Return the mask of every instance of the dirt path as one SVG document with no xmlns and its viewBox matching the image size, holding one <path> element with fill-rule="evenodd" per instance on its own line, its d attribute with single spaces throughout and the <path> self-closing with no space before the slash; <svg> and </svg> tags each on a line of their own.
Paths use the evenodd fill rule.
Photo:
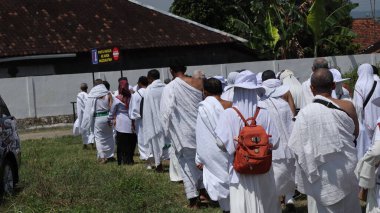
<svg viewBox="0 0 380 213">
<path fill-rule="evenodd" d="M 19 133 L 19 134 L 21 141 L 26 140 L 33 139 L 52 138 L 64 136 L 68 135 L 72 135 L 72 129 L 56 129 L 48 130 L 44 129 L 44 130 L 29 132 L 23 132 Z"/>
</svg>

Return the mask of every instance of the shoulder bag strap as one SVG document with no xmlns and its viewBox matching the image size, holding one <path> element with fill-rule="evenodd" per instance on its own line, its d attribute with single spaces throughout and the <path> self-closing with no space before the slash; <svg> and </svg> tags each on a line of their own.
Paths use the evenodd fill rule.
<svg viewBox="0 0 380 213">
<path fill-rule="evenodd" d="M 363 110 L 365 108 L 374 92 L 375 89 L 377 84 L 377 80 L 376 82 L 375 80 L 371 90 L 366 99 L 364 102 L 363 106 Z"/>
<path fill-rule="evenodd" d="M 232 109 L 234 109 L 242 120 L 244 122 L 245 126 L 249 126 L 248 125 L 247 121 L 241 113 L 236 107 L 232 107 Z"/>
<path fill-rule="evenodd" d="M 335 105 L 330 102 L 324 100 L 318 99 L 316 99 L 312 102 L 321 104 L 329 108 L 339 110 L 345 112 L 349 117 L 349 114 L 344 110 L 335 106 Z"/>
</svg>

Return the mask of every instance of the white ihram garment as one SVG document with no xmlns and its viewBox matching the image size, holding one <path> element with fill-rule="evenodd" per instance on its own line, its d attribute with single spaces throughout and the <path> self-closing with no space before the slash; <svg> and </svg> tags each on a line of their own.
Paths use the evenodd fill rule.
<svg viewBox="0 0 380 213">
<path fill-rule="evenodd" d="M 224 109 L 220 102 L 214 96 L 209 96 L 199 104 L 196 131 L 197 153 L 200 164 L 203 164 L 203 183 L 211 199 L 215 201 L 226 200 L 229 196 L 229 175 L 228 154 L 220 149 L 217 145 L 217 137 L 215 133 L 215 129 L 219 118 Z M 223 209 L 223 211 L 230 211 L 228 199 L 228 206 Z"/>
<path fill-rule="evenodd" d="M 166 86 L 165 87 L 162 95 L 160 107 L 161 120 L 165 134 L 171 141 L 183 173 L 183 179 L 187 198 L 190 199 L 198 196 L 198 191 L 201 187 L 202 172 L 197 168 L 195 163 L 196 147 L 196 139 L 195 130 L 197 115 L 197 106 L 202 100 L 202 92 L 196 89 L 181 79 L 177 77 Z"/>
<path fill-rule="evenodd" d="M 289 147 L 296 156 L 296 181 L 298 190 L 313 198 L 308 207 L 310 212 L 348 212 L 360 212 L 360 205 L 357 196 L 358 188 L 353 186 L 357 185 L 357 180 L 355 176 L 354 171 L 357 162 L 356 151 L 354 144 L 354 134 L 355 125 L 352 119 L 346 113 L 339 110 L 331 109 L 319 103 L 311 103 L 300 111 L 297 117 L 289 142 Z M 314 99 L 321 99 L 339 107 L 328 99 L 318 95 Z"/>
<path fill-rule="evenodd" d="M 270 114 L 271 120 L 276 121 L 274 123 L 276 127 L 280 139 L 279 144 L 277 149 L 272 152 L 272 162 L 276 186 L 277 191 L 279 196 L 288 194 L 293 193 L 296 188 L 295 181 L 295 161 L 294 156 L 289 149 L 288 144 L 289 139 L 293 128 L 293 114 L 287 102 L 281 98 L 269 98 L 264 101 L 268 110 Z"/>
<path fill-rule="evenodd" d="M 359 180 L 359 185 L 360 187 L 368 189 L 367 200 L 366 213 L 379 213 L 380 211 L 380 170 L 377 165 L 380 163 L 380 132 L 379 128 L 380 122 L 380 118 L 378 121 L 378 125 L 376 128 L 375 134 L 373 138 L 373 144 L 364 156 L 358 163 L 355 172 Z"/>
<path fill-rule="evenodd" d="M 302 108 L 311 103 L 314 98 L 314 96 L 312 92 L 310 86 L 311 86 L 310 77 L 309 79 L 302 83 L 302 93 L 303 95 L 301 107 Z"/>
<path fill-rule="evenodd" d="M 160 121 L 160 106 L 162 93 L 165 86 L 166 85 L 160 81 L 162 80 L 154 80 L 147 88 L 145 94 L 143 110 L 144 112 L 143 116 L 144 136 L 144 146 L 149 146 L 149 154 L 154 156 L 155 164 L 157 166 L 161 164 L 162 157 L 163 153 L 163 149 L 165 145 L 165 138 L 163 129 L 162 125 Z"/>
<path fill-rule="evenodd" d="M 81 129 L 81 125 L 83 118 L 84 111 L 85 109 L 85 105 L 87 101 L 87 93 L 82 91 L 83 92 L 78 93 L 77 98 L 77 103 L 76 107 L 77 111 L 77 118 L 74 124 L 74 127 L 72 127 L 76 130 L 78 130 L 79 131 L 73 134 L 81 134 L 83 144 L 89 144 L 94 143 L 94 136 L 90 131 L 84 130 Z"/>
<path fill-rule="evenodd" d="M 233 139 L 238 136 L 240 131 L 244 125 L 243 121 L 233 109 L 227 109 L 221 114 L 215 131 L 218 137 L 218 142 L 223 144 L 229 156 L 230 191 L 230 199 L 231 211 L 232 213 L 249 212 L 272 212 L 270 213 L 280 212 L 280 203 L 276 202 L 278 198 L 275 186 L 274 174 L 272 167 L 268 173 L 257 175 L 250 175 L 238 174 L 233 168 L 234 154 L 236 150 L 236 143 Z M 255 90 L 249 90 L 235 87 L 235 92 L 233 100 L 233 106 L 239 109 L 239 110 L 245 118 L 253 117 L 257 103 L 257 94 Z M 278 134 L 274 125 L 270 118 L 268 110 L 259 102 L 257 106 L 262 107 L 257 118 L 257 124 L 262 126 L 268 134 L 272 135 L 270 141 L 276 150 L 279 141 Z"/>
<path fill-rule="evenodd" d="M 135 128 L 138 139 L 138 148 L 141 160 L 147 160 L 149 157 L 149 147 L 145 145 L 144 144 L 144 138 L 143 129 L 144 129 L 140 111 L 140 104 L 143 97 L 145 96 L 146 90 L 145 88 L 140 88 L 138 91 L 132 94 L 129 106 L 129 115 L 132 120 L 135 120 Z M 144 97 L 144 101 L 145 103 L 145 99 Z"/>
<path fill-rule="evenodd" d="M 91 89 L 90 93 L 88 94 L 88 98 L 86 104 L 81 127 L 84 130 L 88 130 L 92 129 L 94 133 L 95 140 L 97 151 L 98 158 L 108 158 L 113 157 L 114 153 L 114 149 L 115 145 L 112 132 L 112 128 L 109 124 L 108 119 L 108 114 L 109 110 L 108 101 L 110 94 L 103 84 L 98 85 Z M 96 115 L 100 113 L 100 117 Z"/>
<path fill-rule="evenodd" d="M 358 69 L 358 79 L 355 85 L 354 95 L 353 100 L 355 106 L 359 121 L 360 125 L 360 130 L 357 142 L 360 153 L 359 158 L 360 159 L 370 146 L 376 125 L 376 121 L 379 116 L 380 118 L 380 107 L 375 106 L 372 102 L 375 98 L 380 97 L 380 81 L 378 81 L 375 89 L 368 103 L 363 110 L 364 103 L 370 92 L 375 82 L 373 72 L 372 66 L 368 64 L 361 64 Z"/>
</svg>

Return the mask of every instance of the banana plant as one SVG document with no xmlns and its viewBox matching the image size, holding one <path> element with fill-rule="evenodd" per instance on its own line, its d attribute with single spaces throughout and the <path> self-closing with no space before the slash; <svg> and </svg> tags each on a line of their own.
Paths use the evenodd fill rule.
<svg viewBox="0 0 380 213">
<path fill-rule="evenodd" d="M 349 28 L 341 26 L 339 23 L 342 20 L 350 13 L 352 9 L 356 8 L 358 5 L 357 3 L 353 4 L 353 3 L 346 4 L 340 7 L 327 16 L 326 11 L 326 0 L 315 0 L 309 11 L 309 13 L 307 16 L 307 23 L 313 34 L 314 40 L 314 57 L 318 57 L 318 46 L 322 44 L 322 42 L 327 42 L 335 46 L 335 42 L 328 38 L 332 36 L 324 37 L 325 33 L 330 30 L 335 30 L 341 33 L 334 36 L 351 37 L 355 36 L 353 32 Z"/>
</svg>

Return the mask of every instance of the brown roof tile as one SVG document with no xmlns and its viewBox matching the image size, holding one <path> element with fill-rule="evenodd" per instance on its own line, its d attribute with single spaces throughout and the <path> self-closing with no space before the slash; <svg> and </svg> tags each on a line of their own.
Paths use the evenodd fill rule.
<svg viewBox="0 0 380 213">
<path fill-rule="evenodd" d="M 9 0 L 0 0 L 0 57 L 18 56 L 40 54 L 71 53 L 86 52 L 93 48 L 117 46 L 123 49 L 133 49 L 180 46 L 188 46 L 237 42 L 233 38 L 159 12 L 125 0 L 47 0 L 41 1 Z"/>
</svg>

